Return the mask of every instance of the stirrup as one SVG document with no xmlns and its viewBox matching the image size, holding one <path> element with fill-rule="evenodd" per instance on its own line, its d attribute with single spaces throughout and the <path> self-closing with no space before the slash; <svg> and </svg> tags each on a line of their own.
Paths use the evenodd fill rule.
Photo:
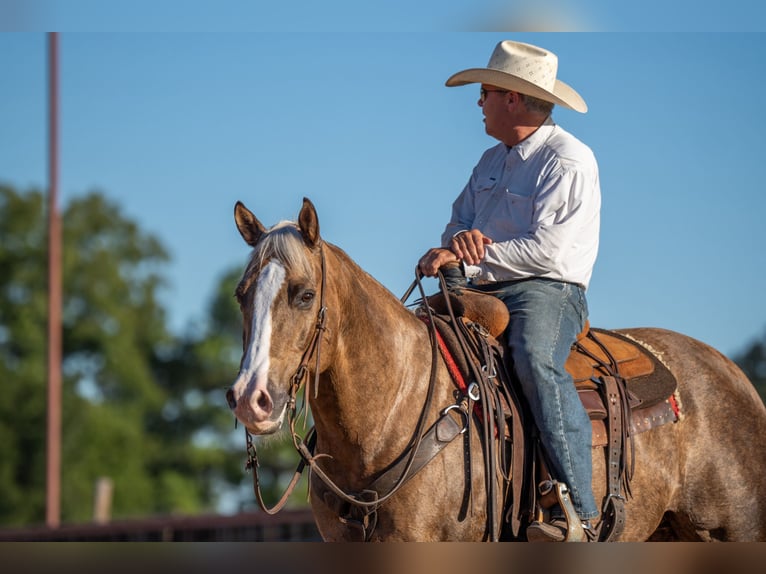
<svg viewBox="0 0 766 574">
<path fill-rule="evenodd" d="M 554 481 L 554 487 L 560 506 L 564 513 L 567 525 L 567 530 L 565 538 L 565 542 L 586 542 L 587 540 L 580 518 L 574 508 L 569 494 L 569 490 L 563 482 Z"/>
<path fill-rule="evenodd" d="M 553 486 L 561 508 L 564 513 L 567 525 L 567 529 L 564 542 L 587 542 L 588 540 L 580 518 L 574 508 L 569 494 L 569 490 L 564 482 L 553 481 Z"/>
</svg>

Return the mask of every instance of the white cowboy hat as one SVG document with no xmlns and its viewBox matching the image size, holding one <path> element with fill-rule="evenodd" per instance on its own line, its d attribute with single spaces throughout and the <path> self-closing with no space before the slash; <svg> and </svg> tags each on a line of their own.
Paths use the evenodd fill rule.
<svg viewBox="0 0 766 574">
<path fill-rule="evenodd" d="M 587 105 L 581 96 L 569 86 L 556 78 L 558 62 L 557 56 L 548 50 L 528 44 L 511 41 L 503 41 L 497 45 L 486 68 L 474 68 L 461 71 L 453 75 L 445 83 L 450 87 L 476 83 L 484 83 L 535 97 L 583 113 L 587 112 Z"/>
</svg>

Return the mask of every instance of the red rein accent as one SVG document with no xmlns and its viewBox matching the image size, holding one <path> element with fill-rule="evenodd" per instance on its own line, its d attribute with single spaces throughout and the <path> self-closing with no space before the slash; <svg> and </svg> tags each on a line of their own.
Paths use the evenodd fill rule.
<svg viewBox="0 0 766 574">
<path fill-rule="evenodd" d="M 676 420 L 680 418 L 680 409 L 674 395 L 671 395 L 668 400 L 672 409 L 676 416 Z"/>
<path fill-rule="evenodd" d="M 467 394 L 467 386 L 454 359 L 438 330 L 435 330 L 438 343 L 447 367 L 452 377 L 459 389 L 464 395 Z"/>
<path fill-rule="evenodd" d="M 450 374 L 457 387 L 465 397 L 468 393 L 468 388 L 462 375 L 449 349 L 443 339 L 438 329 L 434 328 L 434 332 L 443 358 Z M 478 405 L 474 405 L 474 413 L 483 421 L 483 414 Z M 431 325 L 427 317 L 421 317 L 422 322 Z M 497 429 L 494 430 L 497 434 Z"/>
</svg>

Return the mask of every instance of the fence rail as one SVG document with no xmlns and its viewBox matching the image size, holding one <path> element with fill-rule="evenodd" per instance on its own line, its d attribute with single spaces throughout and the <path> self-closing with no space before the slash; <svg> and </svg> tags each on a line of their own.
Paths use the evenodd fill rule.
<svg viewBox="0 0 766 574">
<path fill-rule="evenodd" d="M 91 524 L 63 525 L 57 528 L 49 528 L 44 526 L 13 529 L 0 529 L 0 541 L 177 541 L 186 542 L 209 541 L 321 541 L 311 510 L 286 510 L 274 515 L 269 515 L 263 512 L 245 512 L 230 516 L 206 515 L 182 517 L 174 516 L 115 521 L 105 524 Z"/>
</svg>

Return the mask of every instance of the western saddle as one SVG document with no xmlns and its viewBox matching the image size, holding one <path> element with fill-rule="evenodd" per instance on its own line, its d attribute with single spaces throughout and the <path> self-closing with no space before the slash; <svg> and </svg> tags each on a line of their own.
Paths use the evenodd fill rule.
<svg viewBox="0 0 766 574">
<path fill-rule="evenodd" d="M 574 343 L 566 365 L 592 424 L 592 449 L 604 448 L 606 457 L 606 495 L 603 501 L 600 521 L 595 529 L 595 537 L 602 541 L 617 540 L 623 528 L 625 516 L 624 501 L 631 496 L 630 481 L 635 463 L 632 442 L 635 435 L 678 419 L 678 408 L 675 400 L 676 380 L 661 360 L 644 345 L 619 332 L 593 328 L 587 325 Z M 510 319 L 505 305 L 496 297 L 468 289 L 451 291 L 448 299 L 442 292 L 427 298 L 427 304 L 439 334 L 440 348 L 445 360 L 456 364 L 465 380 L 476 379 L 477 368 L 506 374 L 507 380 L 493 383 L 511 388 L 504 396 L 518 405 L 500 405 L 507 423 L 505 429 L 507 448 L 516 451 L 508 459 L 514 461 L 514 481 L 518 481 L 519 464 L 523 469 L 523 486 L 514 485 L 505 507 L 505 523 L 511 525 L 512 536 L 518 537 L 522 524 L 547 516 L 547 510 L 556 503 L 561 504 L 568 518 L 574 511 L 568 499 L 561 496 L 562 488 L 550 474 L 533 424 L 524 424 L 523 432 L 519 430 L 519 421 L 509 420 L 513 418 L 529 419 L 510 365 L 493 366 L 481 364 L 492 360 L 490 356 L 505 357 L 503 335 Z M 496 348 L 496 353 L 475 353 L 476 348 Z M 483 340 L 466 343 L 471 338 Z"/>
</svg>

